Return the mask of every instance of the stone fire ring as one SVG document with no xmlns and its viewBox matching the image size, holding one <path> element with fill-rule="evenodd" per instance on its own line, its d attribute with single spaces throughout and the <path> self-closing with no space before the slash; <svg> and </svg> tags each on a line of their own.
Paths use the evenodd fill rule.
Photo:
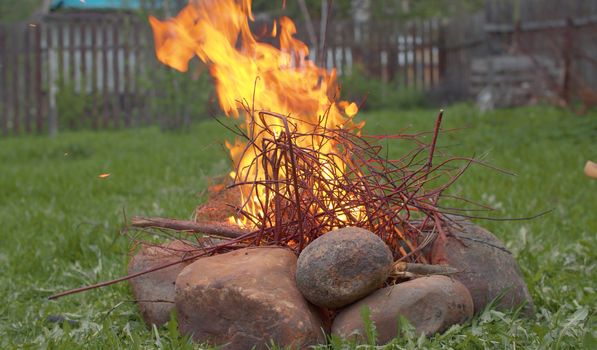
<svg viewBox="0 0 597 350">
<path fill-rule="evenodd" d="M 195 342 L 222 346 L 226 349 L 267 349 L 273 342 L 283 347 L 302 348 L 325 343 L 330 334 L 362 341 L 365 335 L 364 309 L 377 329 L 379 345 L 386 343 L 398 335 L 398 319 L 403 316 L 412 324 L 416 332 L 430 336 L 457 324 L 465 323 L 490 305 L 504 311 L 522 307 L 523 314 L 530 317 L 534 312 L 532 300 L 514 257 L 495 236 L 486 230 L 463 220 L 457 229 L 453 227 L 445 241 L 436 240 L 428 253 L 431 264 L 452 265 L 458 272 L 448 276 L 434 275 L 417 278 L 396 284 L 385 283 L 393 262 L 391 253 L 383 241 L 370 232 L 357 228 L 345 228 L 327 233 L 310 244 L 298 257 L 290 250 L 278 247 L 261 247 L 247 248 L 199 259 L 193 262 L 177 265 L 134 278 L 130 282 L 142 316 L 147 324 L 160 326 L 166 323 L 175 308 L 181 334 L 191 336 Z M 180 259 L 188 252 L 198 248 L 183 241 L 175 241 L 159 246 L 143 246 L 131 259 L 128 269 L 129 275 Z"/>
</svg>

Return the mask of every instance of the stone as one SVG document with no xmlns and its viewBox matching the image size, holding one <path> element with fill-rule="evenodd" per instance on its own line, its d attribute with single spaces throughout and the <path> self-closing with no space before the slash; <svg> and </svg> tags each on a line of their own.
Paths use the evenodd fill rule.
<svg viewBox="0 0 597 350">
<path fill-rule="evenodd" d="M 387 277 L 393 262 L 393 257 L 389 248 L 382 239 L 371 232 L 364 229 L 353 227 L 347 227 L 326 233 L 315 240 L 304 249 L 298 258 L 296 278 L 297 286 L 306 299 L 318 306 L 330 309 L 336 309 L 349 304 L 369 294 L 382 286 Z"/>
<path fill-rule="evenodd" d="M 129 280 L 135 300 L 139 300 L 138 305 L 142 316 L 145 322 L 150 326 L 153 324 L 160 326 L 169 321 L 171 312 L 174 306 L 175 285 L 175 281 L 179 273 L 189 262 L 179 264 L 160 270 L 143 275 Z M 144 244 L 137 254 L 133 256 L 128 265 L 128 275 L 147 270 L 152 268 L 182 259 L 187 254 L 191 251 L 198 249 L 187 242 L 177 240 L 163 245 L 152 245 Z"/>
<path fill-rule="evenodd" d="M 308 303 L 297 289 L 294 278 L 296 267 L 296 255 L 288 249 L 276 247 L 264 247 L 260 248 L 247 248 L 200 259 L 183 269 L 176 280 L 176 305 L 180 334 L 192 336 L 195 341 L 215 345 L 222 345 L 224 349 L 266 349 L 273 342 L 283 347 L 303 348 L 325 342 L 324 325 L 318 309 Z"/>
<path fill-rule="evenodd" d="M 431 263 L 449 265 L 462 271 L 451 276 L 463 283 L 469 290 L 472 296 L 476 313 L 480 313 L 496 298 L 501 297 L 495 305 L 498 310 L 512 310 L 525 303 L 523 313 L 527 316 L 532 316 L 534 312 L 533 301 L 514 257 L 494 235 L 481 227 L 464 220 L 457 220 L 462 228 L 451 227 L 445 242 L 438 239 L 434 242 L 431 253 Z"/>
<path fill-rule="evenodd" d="M 414 327 L 416 333 L 430 336 L 436 333 L 444 331 L 452 325 L 465 322 L 473 317 L 473 303 L 469 292 L 465 286 L 457 281 L 445 276 L 434 275 L 415 279 L 378 290 L 365 298 L 341 310 L 333 321 L 332 334 L 345 338 L 361 341 L 366 339 L 364 321 L 362 317 L 362 309 L 367 306 L 370 311 L 370 319 L 375 326 L 378 334 L 378 344 L 384 344 L 390 341 L 398 335 L 398 318 L 403 315 Z"/>
</svg>

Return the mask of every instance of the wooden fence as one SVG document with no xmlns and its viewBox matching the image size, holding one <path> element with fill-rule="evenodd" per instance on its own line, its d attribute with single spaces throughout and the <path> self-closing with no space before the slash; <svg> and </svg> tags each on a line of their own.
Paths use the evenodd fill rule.
<svg viewBox="0 0 597 350">
<path fill-rule="evenodd" d="M 156 62 L 152 35 L 145 19 L 134 15 L 79 13 L 49 16 L 41 22 L 0 25 L 0 134 L 5 135 L 35 132 L 55 132 L 57 127 L 70 127 L 83 124 L 93 128 L 124 127 L 156 122 L 156 112 L 149 104 L 165 87 L 152 76 L 167 69 Z M 330 68 L 335 67 L 339 75 L 351 74 L 356 67 L 386 82 L 393 81 L 400 87 L 426 89 L 436 86 L 440 82 L 439 21 L 430 20 L 403 24 L 388 22 L 354 24 L 350 21 L 331 23 L 326 32 L 325 59 L 324 65 Z M 319 56 L 317 49 L 312 48 L 313 60 Z"/>
<path fill-rule="evenodd" d="M 367 74 L 385 82 L 394 82 L 397 88 L 410 88 L 426 90 L 433 88 L 440 82 L 440 21 L 436 19 L 430 19 L 403 23 L 388 20 L 362 23 L 356 23 L 352 21 L 335 21 L 329 24 L 326 33 L 325 47 L 326 67 L 337 69 L 339 75 L 350 75 L 356 65 Z M 318 54 L 317 50 L 313 50 L 312 58 L 317 58 Z M 298 35 L 303 41 L 308 42 L 308 38 Z M 315 28 L 315 34 L 320 37 L 319 31 Z M 300 30 L 299 33 L 306 33 L 306 30 Z"/>
<path fill-rule="evenodd" d="M 132 16 L 104 16 L 80 14 L 76 16 L 51 16 L 42 22 L 22 23 L 0 26 L 0 33 L 0 128 L 3 134 L 37 131 L 42 132 L 56 127 L 59 107 L 64 111 L 84 105 L 82 118 L 87 120 L 92 127 L 127 126 L 146 121 L 147 117 L 141 110 L 148 93 L 140 87 L 138 76 L 154 61 L 151 51 L 150 37 L 145 23 Z"/>
<path fill-rule="evenodd" d="M 185 102 L 197 99 L 173 78 L 181 74 L 166 74 L 166 80 L 159 78 L 170 70 L 156 62 L 151 31 L 144 15 L 105 13 L 52 14 L 40 22 L 0 25 L 0 136 L 37 132 L 55 132 L 58 126 L 62 128 L 78 125 L 94 128 L 126 127 L 153 123 L 176 113 L 170 108 L 155 109 L 155 102 L 174 88 L 174 95 L 187 95 Z M 359 68 L 371 76 L 392 84 L 393 88 L 403 88 L 440 91 L 445 100 L 471 97 L 471 63 L 475 58 L 499 54 L 512 54 L 550 57 L 566 72 L 557 83 L 564 96 L 584 87 L 597 90 L 597 0 L 486 0 L 483 11 L 466 17 L 404 22 L 394 20 L 358 22 L 350 20 L 332 20 L 327 27 L 323 65 L 336 68 L 339 75 L 349 75 Z M 299 38 L 310 44 L 305 27 L 299 24 Z M 311 59 L 318 60 L 321 56 L 316 47 L 311 47 Z M 191 113 L 177 100 L 172 105 L 181 106 L 185 115 Z"/>
</svg>

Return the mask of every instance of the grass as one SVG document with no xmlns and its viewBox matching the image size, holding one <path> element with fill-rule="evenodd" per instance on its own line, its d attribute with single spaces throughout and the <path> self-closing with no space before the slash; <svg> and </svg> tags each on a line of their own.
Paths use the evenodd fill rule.
<svg viewBox="0 0 597 350">
<path fill-rule="evenodd" d="M 45 298 L 54 292 L 120 276 L 126 271 L 128 241 L 119 234 L 124 215 L 158 215 L 185 218 L 190 216 L 195 206 L 203 200 L 209 178 L 227 172 L 228 162 L 221 141 L 228 133 L 217 123 L 210 121 L 194 125 L 190 131 L 164 133 L 155 128 L 118 131 L 64 133 L 54 139 L 43 136 L 30 136 L 0 140 L 0 299 L 0 348 L 193 348 L 188 340 L 177 334 L 175 320 L 162 329 L 147 329 L 142 322 L 126 283 L 49 302 Z M 452 192 L 492 205 L 500 210 L 492 215 L 502 217 L 523 217 L 554 208 L 549 215 L 530 221 L 478 221 L 505 241 L 518 260 L 536 306 L 536 320 L 520 319 L 514 314 L 488 310 L 468 324 L 451 328 L 444 334 L 429 338 L 419 338 L 407 327 L 402 327 L 402 335 L 391 344 L 396 348 L 552 348 L 589 349 L 597 346 L 596 316 L 597 182 L 584 176 L 581 169 L 587 159 L 597 160 L 597 113 L 579 117 L 558 109 L 539 107 L 497 111 L 482 115 L 464 104 L 447 108 L 444 127 L 465 129 L 440 136 L 442 149 L 458 155 L 483 155 L 490 164 L 516 172 L 519 176 L 508 176 L 478 167 L 471 169 L 453 187 Z M 368 133 L 395 133 L 408 126 L 411 131 L 431 129 L 437 112 L 430 110 L 400 112 L 371 112 L 366 115 Z M 51 315 L 61 315 L 78 321 L 77 325 L 49 323 L 46 318 Z M 356 346 L 334 339 L 331 344 L 335 348 Z M 389 152 L 396 157 L 401 148 L 393 147 Z M 110 173 L 109 178 L 98 178 L 100 173 Z"/>
</svg>

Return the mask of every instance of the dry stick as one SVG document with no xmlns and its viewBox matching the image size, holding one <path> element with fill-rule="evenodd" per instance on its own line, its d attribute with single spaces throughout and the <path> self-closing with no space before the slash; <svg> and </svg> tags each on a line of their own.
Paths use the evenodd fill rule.
<svg viewBox="0 0 597 350">
<path fill-rule="evenodd" d="M 426 181 L 429 173 L 432 168 L 434 154 L 441 124 L 443 116 L 443 109 L 441 109 L 436 120 L 433 135 L 433 139 L 431 144 L 427 163 L 425 172 L 423 175 L 423 182 Z M 441 240 L 445 240 L 445 234 L 443 230 L 438 226 L 441 226 L 441 221 L 439 221 L 438 215 L 434 212 L 434 219 L 435 223 L 438 227 L 439 236 Z M 440 192 L 433 199 L 433 206 L 436 205 L 439 198 Z M 429 216 L 423 221 L 423 226 L 428 222 Z"/>
<path fill-rule="evenodd" d="M 155 218 L 133 217 L 130 224 L 134 227 L 149 228 L 163 228 L 181 231 L 187 231 L 201 233 L 234 239 L 250 232 L 231 224 L 216 222 L 199 222 L 153 217 Z"/>
<path fill-rule="evenodd" d="M 425 238 L 416 248 L 412 250 L 407 254 L 396 260 L 396 263 L 402 262 L 411 256 L 420 252 L 421 251 L 435 240 L 438 234 L 433 231 L 425 237 Z M 421 256 L 422 259 L 425 256 Z"/>
<path fill-rule="evenodd" d="M 418 275 L 449 275 L 454 274 L 460 272 L 458 269 L 447 265 L 435 265 L 415 263 L 398 262 L 393 265 L 393 269 L 392 273 L 409 272 Z"/>
<path fill-rule="evenodd" d="M 291 139 L 290 138 L 290 132 L 287 119 L 283 118 L 284 125 L 288 140 L 289 154 L 293 165 L 291 169 L 292 173 L 293 180 L 295 188 L 295 198 L 297 205 L 298 231 L 301 236 L 299 242 L 299 250 L 302 250 L 304 238 L 304 233 L 302 227 L 302 215 L 300 205 L 300 196 L 298 179 L 296 169 L 296 160 Z"/>
<path fill-rule="evenodd" d="M 164 228 L 182 231 L 198 232 L 216 236 L 238 239 L 248 236 L 253 233 L 233 226 L 219 223 L 201 223 L 189 221 L 160 218 L 153 218 L 133 217 L 131 225 L 137 227 L 145 227 Z M 49 300 L 54 300 L 65 296 L 111 285 L 172 266 L 189 261 L 192 261 L 213 251 L 219 247 L 213 249 L 200 252 L 170 263 L 165 264 L 133 274 L 108 281 L 69 290 L 48 297 Z"/>
<path fill-rule="evenodd" d="M 189 261 L 192 261 L 203 256 L 213 253 L 219 249 L 235 244 L 248 237 L 256 233 L 258 231 L 245 231 L 245 233 L 225 243 L 203 250 L 199 253 L 194 254 L 176 261 L 164 264 L 129 275 L 108 281 L 73 289 L 58 293 L 47 298 L 50 300 L 54 300 L 65 296 L 111 285 L 143 275 Z"/>
<path fill-rule="evenodd" d="M 150 269 L 108 281 L 103 282 L 78 288 L 69 290 L 59 293 L 53 295 L 47 298 L 50 300 L 54 300 L 65 296 L 82 292 L 93 289 L 107 286 L 121 282 L 127 280 L 162 269 L 182 263 L 194 260 L 206 254 L 202 252 L 179 260 Z"/>
<path fill-rule="evenodd" d="M 439 134 L 439 131 L 443 116 L 444 110 L 443 112 L 443 108 L 439 113 L 437 118 L 436 121 L 433 133 L 433 139 L 431 144 L 430 149 L 429 155 L 427 163 L 427 170 L 425 174 L 426 176 L 429 172 L 429 171 L 432 167 L 432 162 L 436 146 L 437 139 Z"/>
</svg>

